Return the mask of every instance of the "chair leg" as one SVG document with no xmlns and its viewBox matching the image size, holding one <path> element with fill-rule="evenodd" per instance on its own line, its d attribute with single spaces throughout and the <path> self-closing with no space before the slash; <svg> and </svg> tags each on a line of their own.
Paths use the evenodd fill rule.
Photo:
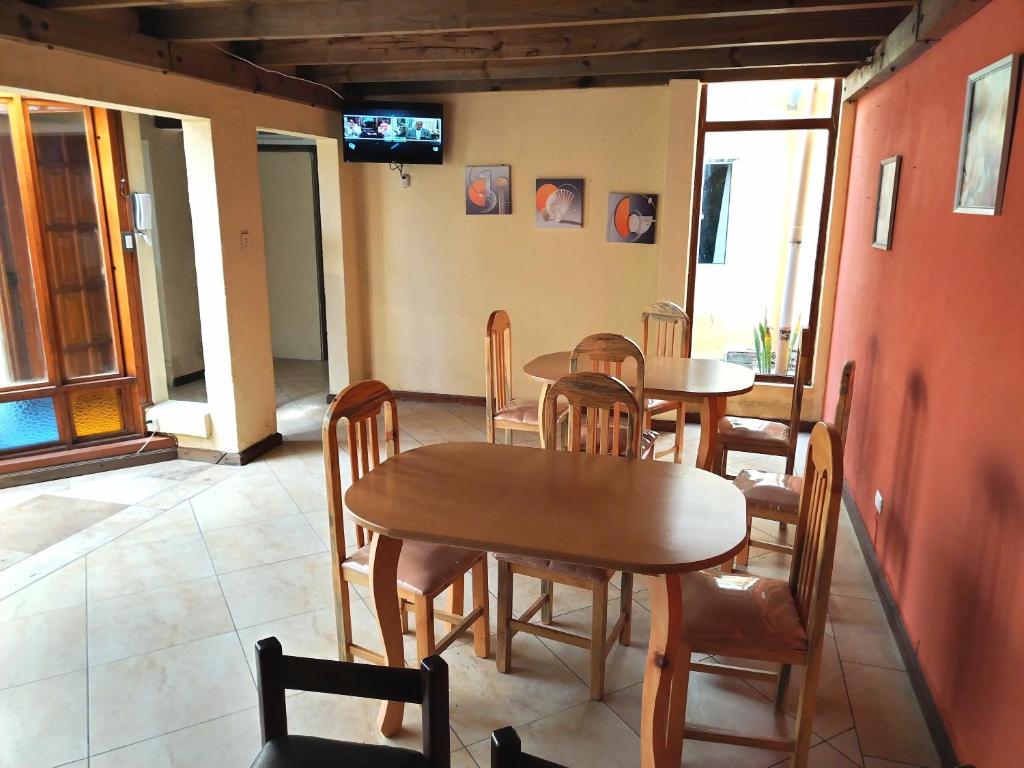
<svg viewBox="0 0 1024 768">
<path fill-rule="evenodd" d="M 350 650 L 352 638 L 351 616 L 349 586 L 347 582 L 336 577 L 336 625 L 339 660 L 347 662 L 352 662 L 353 658 Z"/>
<path fill-rule="evenodd" d="M 686 410 L 684 405 L 680 405 L 677 410 L 676 419 L 676 428 L 673 459 L 676 464 L 682 464 L 684 434 Z"/>
<path fill-rule="evenodd" d="M 801 692 L 796 717 L 796 733 L 793 763 L 794 768 L 807 768 L 817 690 L 817 679 L 820 666 L 820 655 L 817 664 L 811 660 L 805 670 L 804 682 Z"/>
<path fill-rule="evenodd" d="M 435 646 L 433 602 L 424 596 L 417 596 L 414 603 L 416 631 L 417 658 L 421 660 L 433 654 Z"/>
<path fill-rule="evenodd" d="M 620 645 L 625 646 L 629 646 L 631 642 L 632 612 L 633 573 L 622 572 L 621 576 L 620 591 L 620 613 L 624 618 L 619 638 Z"/>
<path fill-rule="evenodd" d="M 508 445 L 513 445 L 513 430 L 507 429 L 509 430 L 505 430 L 505 443 Z"/>
<path fill-rule="evenodd" d="M 775 707 L 776 711 L 781 712 L 785 710 L 785 703 L 791 672 L 791 665 L 787 664 L 781 664 L 777 684 L 775 698 Z"/>
<path fill-rule="evenodd" d="M 495 443 L 495 430 L 494 423 L 491 417 L 486 418 L 485 427 L 486 441 L 491 444 Z"/>
<path fill-rule="evenodd" d="M 750 539 L 752 528 L 752 518 L 748 513 L 747 517 L 746 528 L 746 537 L 744 547 L 738 554 L 736 558 L 736 562 L 742 565 L 746 566 L 749 564 L 750 544 Z"/>
<path fill-rule="evenodd" d="M 608 581 L 602 581 L 593 586 L 592 623 L 590 646 L 590 660 L 591 674 L 590 691 L 592 700 L 602 700 L 604 690 L 605 648 L 607 627 Z"/>
<path fill-rule="evenodd" d="M 546 599 L 541 608 L 541 622 L 544 624 L 551 624 L 553 620 L 553 611 L 554 585 L 552 581 L 546 580 L 542 580 L 541 585 L 541 590 L 542 594 L 546 595 Z"/>
<path fill-rule="evenodd" d="M 498 562 L 497 609 L 498 614 L 496 618 L 497 632 L 496 666 L 500 673 L 508 673 L 511 659 L 511 631 L 513 588 L 513 577 L 509 563 L 500 559 Z"/>
<path fill-rule="evenodd" d="M 447 609 L 449 613 L 460 616 L 464 615 L 465 598 L 465 584 L 464 577 L 461 577 L 452 583 L 448 594 L 447 603 Z M 456 623 L 450 622 L 445 622 L 448 631 L 452 631 L 456 627 Z"/>
<path fill-rule="evenodd" d="M 490 630 L 488 580 L 488 564 L 486 555 L 472 567 L 472 576 L 473 610 L 482 609 L 482 615 L 473 624 L 474 645 L 474 653 L 481 658 L 487 658 L 490 654 Z"/>
</svg>

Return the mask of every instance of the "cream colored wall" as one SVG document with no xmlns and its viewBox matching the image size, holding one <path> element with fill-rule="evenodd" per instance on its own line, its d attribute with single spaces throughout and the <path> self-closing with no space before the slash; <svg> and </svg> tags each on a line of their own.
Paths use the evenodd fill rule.
<svg viewBox="0 0 1024 768">
<path fill-rule="evenodd" d="M 169 380 L 203 370 L 204 364 L 191 214 L 189 204 L 183 136 L 181 131 L 156 129 L 152 116 L 142 115 L 139 120 L 141 138 L 148 148 L 149 170 L 154 207 L 154 237 L 167 373 Z"/>
<path fill-rule="evenodd" d="M 191 205 L 208 395 L 213 427 L 213 438 L 190 440 L 189 444 L 230 452 L 243 450 L 277 430 L 256 142 L 257 129 L 317 137 L 319 167 L 339 177 L 337 162 L 341 125 L 338 113 L 189 78 L 26 43 L 0 40 L 0 89 L 130 111 L 162 114 L 184 118 L 184 138 Z M 359 329 L 359 297 L 356 283 L 349 281 L 340 249 L 323 254 L 332 279 L 328 287 L 327 307 L 343 307 L 343 324 L 332 344 L 348 357 L 347 331 Z M 336 185 L 329 179 L 320 203 L 339 207 L 338 190 L 343 188 L 341 178 Z M 332 221 L 339 229 L 324 240 L 336 245 L 343 239 L 339 220 Z M 363 369 L 360 359 L 347 360 L 352 371 Z M 242 232 L 248 233 L 249 248 L 243 253 Z M 350 350 L 359 355 L 358 342 Z M 332 381 L 332 386 L 348 383 Z"/>
<path fill-rule="evenodd" d="M 536 354 L 570 347 L 588 333 L 614 330 L 638 338 L 640 311 L 658 296 L 659 256 L 667 245 L 663 232 L 670 205 L 660 200 L 655 246 L 606 243 L 607 198 L 610 191 L 663 193 L 669 135 L 669 88 L 645 88 L 467 94 L 444 97 L 447 144 L 443 166 L 406 166 L 413 180 L 409 189 L 401 188 L 397 174 L 383 165 L 353 165 L 360 230 L 357 245 L 366 272 L 369 361 L 372 374 L 396 389 L 469 395 L 483 394 L 483 333 L 489 312 L 504 307 L 512 318 L 516 375 L 512 391 L 535 398 L 537 386 L 521 374 L 521 365 Z M 534 222 L 535 179 L 539 177 L 581 177 L 585 179 L 584 227 L 579 230 L 538 229 Z M 513 214 L 469 216 L 464 212 L 464 170 L 466 165 L 510 164 Z"/>
<path fill-rule="evenodd" d="M 315 201 L 313 195 L 313 167 L 308 153 L 291 151 L 259 151 L 259 161 L 269 294 L 272 349 L 274 357 L 310 360 L 321 360 L 320 300 L 316 264 Z"/>
</svg>

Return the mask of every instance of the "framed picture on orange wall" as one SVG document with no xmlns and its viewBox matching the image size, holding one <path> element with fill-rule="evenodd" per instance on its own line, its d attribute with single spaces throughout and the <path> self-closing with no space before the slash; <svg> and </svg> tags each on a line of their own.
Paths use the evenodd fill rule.
<svg viewBox="0 0 1024 768">
<path fill-rule="evenodd" d="M 881 161 L 874 224 L 873 247 L 883 250 L 891 250 L 892 238 L 901 164 L 901 156 L 895 155 Z"/>
<path fill-rule="evenodd" d="M 969 76 L 967 87 L 954 208 L 957 213 L 988 215 L 998 215 L 1001 211 L 1018 92 L 1020 55 L 1011 54 Z"/>
</svg>

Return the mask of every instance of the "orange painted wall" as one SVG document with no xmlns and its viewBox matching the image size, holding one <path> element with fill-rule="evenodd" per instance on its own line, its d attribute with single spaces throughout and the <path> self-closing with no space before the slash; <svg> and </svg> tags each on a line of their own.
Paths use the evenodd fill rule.
<svg viewBox="0 0 1024 768">
<path fill-rule="evenodd" d="M 1024 328 L 1024 108 L 1019 108 L 1002 215 L 995 218 L 952 213 L 967 75 L 1013 52 L 1024 53 L 1024 0 L 995 0 L 911 65 L 859 101 L 829 371 L 827 414 L 834 408 L 836 383 L 843 360 L 856 359 L 858 367 L 846 457 L 846 475 L 960 759 L 983 768 L 1011 768 L 1024 762 Z M 871 245 L 879 160 L 895 154 L 903 155 L 892 252 L 877 251 Z M 875 488 L 886 498 L 882 516 L 874 512 Z"/>
</svg>

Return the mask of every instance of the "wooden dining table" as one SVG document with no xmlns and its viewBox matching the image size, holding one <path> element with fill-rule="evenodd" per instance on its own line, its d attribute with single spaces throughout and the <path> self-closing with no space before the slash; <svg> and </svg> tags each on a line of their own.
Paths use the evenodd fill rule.
<svg viewBox="0 0 1024 768">
<path fill-rule="evenodd" d="M 744 366 L 712 359 L 653 357 L 645 359 L 644 392 L 646 398 L 698 404 L 700 409 L 701 431 L 696 467 L 712 471 L 716 451 L 719 419 L 724 416 L 727 398 L 749 392 L 753 389 L 755 379 L 753 370 Z M 540 406 L 542 411 L 546 392 L 550 385 L 570 372 L 570 353 L 566 351 L 543 354 L 525 364 L 523 370 L 527 376 L 541 383 Z M 635 383 L 635 370 L 628 367 L 628 360 L 623 372 L 623 379 L 631 388 Z M 543 412 L 538 423 L 543 424 Z"/>
<path fill-rule="evenodd" d="M 344 497 L 355 522 L 373 531 L 369 566 L 371 593 L 388 665 L 405 666 L 397 580 L 398 562 L 404 539 L 558 560 L 648 575 L 652 617 L 642 700 L 641 763 L 644 768 L 678 768 L 681 759 L 690 653 L 683 639 L 682 574 L 718 565 L 732 558 L 743 546 L 746 530 L 745 498 L 731 483 L 709 472 L 665 462 L 652 462 L 487 443 L 443 443 L 414 449 L 391 457 L 351 487 Z M 383 735 L 394 736 L 401 728 L 404 704 L 386 701 L 377 722 Z"/>
</svg>

